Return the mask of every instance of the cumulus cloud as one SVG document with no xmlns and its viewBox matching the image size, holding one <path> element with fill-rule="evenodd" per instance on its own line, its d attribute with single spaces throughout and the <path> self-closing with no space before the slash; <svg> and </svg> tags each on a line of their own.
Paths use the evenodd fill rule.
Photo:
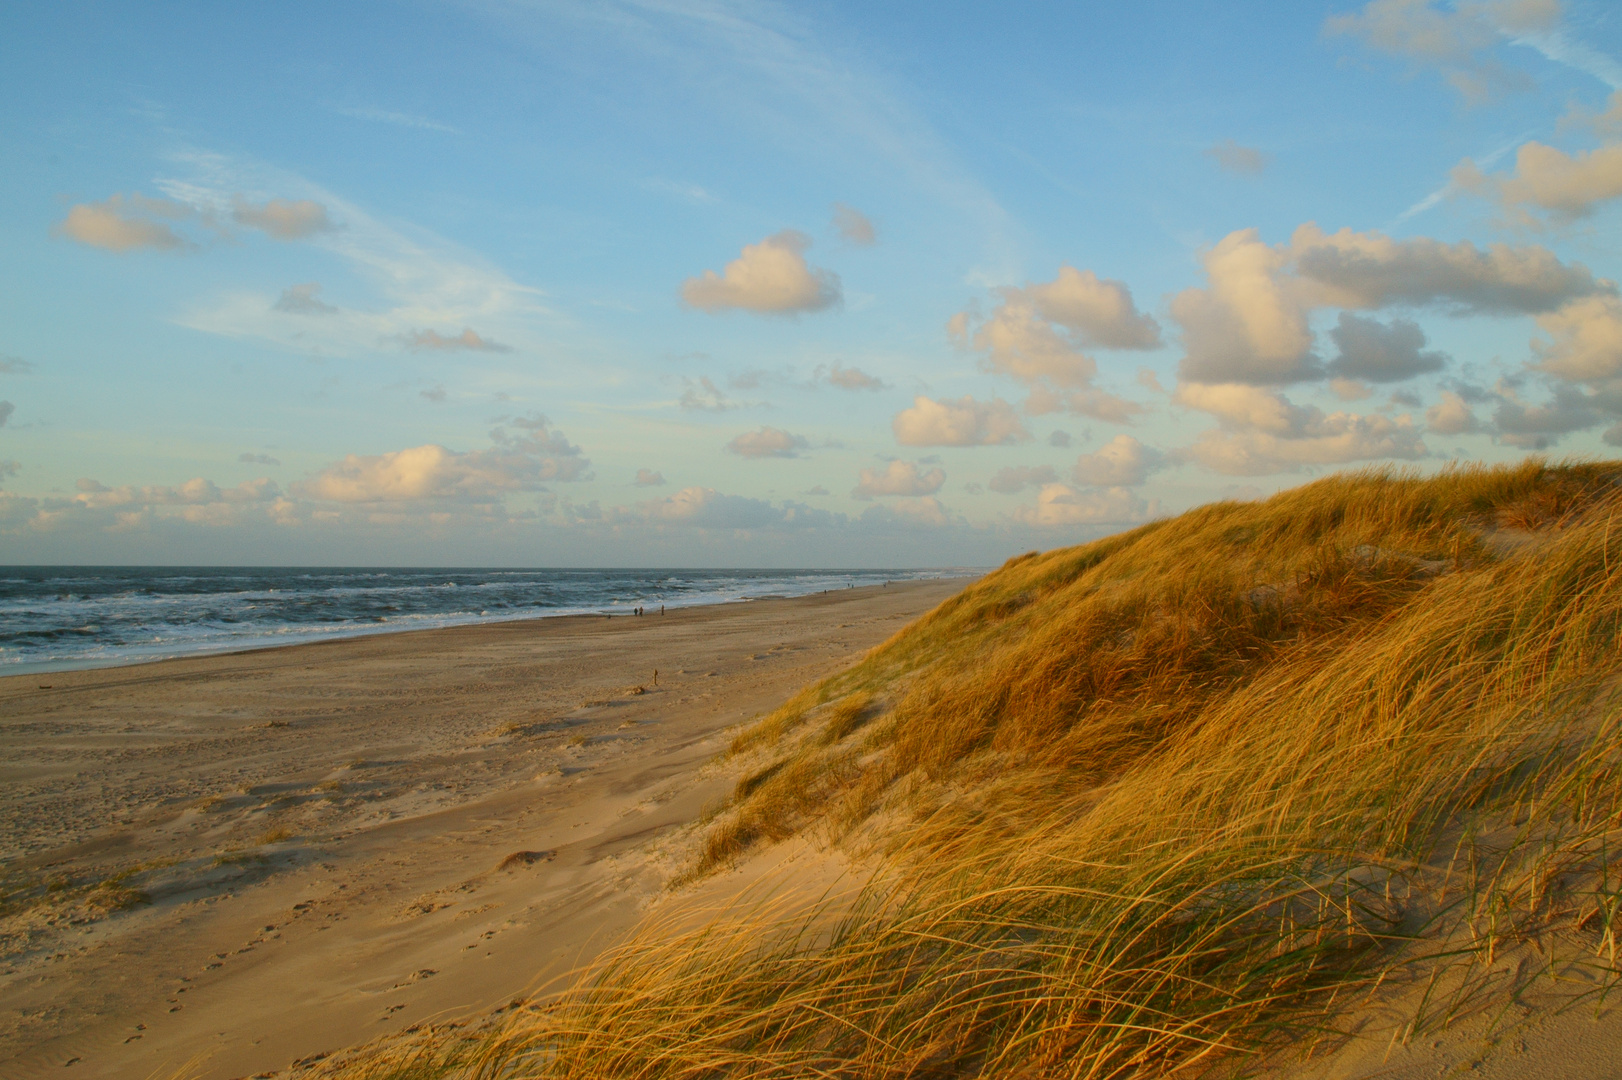
<svg viewBox="0 0 1622 1080">
<path fill-rule="evenodd" d="M 1034 388 L 1029 408 L 1033 413 L 1061 409 L 1118 422 L 1141 410 L 1140 406 L 1090 386 L 1098 366 L 1083 348 L 1146 349 L 1160 345 L 1160 328 L 1154 318 L 1137 310 L 1129 289 L 1121 282 L 1097 278 L 1095 273 L 1064 265 L 1052 282 L 997 289 L 1001 302 L 986 321 L 974 326 L 969 312 L 958 312 L 947 324 L 948 333 L 958 344 L 985 352 L 988 370 L 1018 379 Z"/>
<path fill-rule="evenodd" d="M 446 337 L 431 329 L 408 332 L 403 339 L 404 348 L 414 351 L 456 351 L 460 350 L 511 353 L 511 346 L 484 338 L 469 327 L 464 327 L 459 335 Z"/>
<path fill-rule="evenodd" d="M 1026 487 L 1055 483 L 1058 479 L 1052 466 L 1039 466 L 1007 466 L 999 469 L 990 480 L 987 485 L 991 490 L 1005 494 L 1017 493 Z"/>
<path fill-rule="evenodd" d="M 888 463 L 883 469 L 867 468 L 860 469 L 858 485 L 850 492 L 856 499 L 870 499 L 876 496 L 919 496 L 930 495 L 940 490 L 946 477 L 945 471 L 938 466 L 922 472 L 917 463 L 896 460 Z"/>
<path fill-rule="evenodd" d="M 847 242 L 860 246 L 870 246 L 876 243 L 877 237 L 875 227 L 869 218 L 856 209 L 841 203 L 835 203 L 833 210 L 833 228 Z"/>
<path fill-rule="evenodd" d="M 285 241 L 303 239 L 335 228 L 324 205 L 313 200 L 293 200 L 274 198 L 262 204 L 254 204 L 238 200 L 232 209 L 231 218 L 236 224 L 261 230 L 274 239 Z"/>
<path fill-rule="evenodd" d="M 1073 468 L 1072 475 L 1076 483 L 1086 486 L 1109 487 L 1124 487 L 1140 485 L 1164 464 L 1164 454 L 1128 435 L 1122 434 L 1116 436 L 1094 453 L 1080 455 Z"/>
<path fill-rule="evenodd" d="M 931 529 L 944 528 L 952 523 L 951 516 L 940 502 L 932 496 L 898 499 L 889 503 L 872 507 L 862 513 L 861 520 L 863 524 L 880 528 L 920 528 Z"/>
<path fill-rule="evenodd" d="M 180 203 L 139 195 L 115 194 L 102 202 L 74 204 L 65 218 L 52 229 L 56 235 L 90 246 L 118 253 L 142 249 L 177 250 L 193 246 L 165 222 L 191 216 L 192 210 Z"/>
<path fill-rule="evenodd" d="M 499 426 L 491 432 L 492 447 L 488 450 L 455 451 L 435 443 L 377 455 L 351 454 L 319 471 L 314 477 L 293 487 L 294 493 L 307 498 L 344 503 L 378 503 L 436 501 L 493 501 L 510 492 L 539 490 L 547 482 L 589 479 L 590 462 L 562 434 L 552 431 L 543 415 L 510 419 L 516 433 Z"/>
<path fill-rule="evenodd" d="M 1171 299 L 1172 317 L 1182 326 L 1185 352 L 1179 371 L 1188 380 L 1211 383 L 1234 382 L 1281 384 L 1317 377 L 1321 373 L 1308 320 L 1309 299 L 1300 283 L 1284 273 L 1292 258 L 1288 248 L 1265 244 L 1253 227 L 1229 234 L 1202 257 L 1208 286 L 1183 290 Z"/>
<path fill-rule="evenodd" d="M 19 462 L 9 459 L 4 459 L 0 461 L 0 481 L 16 475 L 20 472 L 21 466 Z"/>
<path fill-rule="evenodd" d="M 1494 199 L 1513 222 L 1529 226 L 1538 223 L 1532 211 L 1542 211 L 1561 223 L 1591 216 L 1600 203 L 1622 196 L 1622 144 L 1611 144 L 1589 151 L 1568 153 L 1533 140 L 1518 148 L 1514 170 L 1507 175 L 1485 174 L 1468 158 L 1453 171 L 1453 183 L 1459 188 Z"/>
<path fill-rule="evenodd" d="M 847 390 L 881 390 L 888 386 L 882 380 L 853 367 L 846 368 L 835 365 L 829 367 L 819 366 L 813 374 L 813 382 L 824 383 Z"/>
<path fill-rule="evenodd" d="M 1019 508 L 1014 514 L 1015 520 L 1028 525 L 1045 528 L 1086 525 L 1122 525 L 1144 520 L 1152 511 L 1150 505 L 1127 489 L 1119 487 L 1080 493 L 1066 484 L 1054 482 L 1041 485 L 1035 506 Z"/>
<path fill-rule="evenodd" d="M 916 396 L 912 407 L 897 414 L 892 421 L 893 432 L 899 444 L 914 446 L 958 446 L 995 445 L 1027 441 L 1031 438 L 1008 403 L 995 398 L 988 402 L 980 402 L 969 396 L 952 401 L 937 401 L 924 396 Z"/>
<path fill-rule="evenodd" d="M 108 486 L 86 477 L 76 481 L 76 494 L 70 498 L 18 499 L 0 509 L 0 523 L 14 531 L 23 528 L 49 532 L 76 526 L 118 532 L 139 528 L 160 519 L 212 527 L 238 526 L 252 517 L 272 515 L 286 501 L 276 483 L 263 477 L 224 489 L 204 478 L 195 478 L 177 486 Z"/>
<path fill-rule="evenodd" d="M 1194 460 L 1218 472 L 1233 475 L 1263 475 L 1294 470 L 1306 464 L 1327 465 L 1379 459 L 1416 459 L 1428 452 L 1410 416 L 1361 415 L 1342 412 L 1326 414 L 1315 407 L 1296 405 L 1277 393 L 1242 384 L 1206 384 L 1186 383 L 1179 386 L 1174 401 L 1210 413 L 1218 419 L 1221 427 L 1203 433 L 1193 445 L 1179 452 L 1179 459 Z"/>
<path fill-rule="evenodd" d="M 1257 149 L 1241 145 L 1229 139 L 1213 145 L 1202 152 L 1205 156 L 1210 158 L 1224 171 L 1243 175 L 1259 175 L 1266 167 L 1270 157 Z"/>
<path fill-rule="evenodd" d="M 1450 244 L 1424 237 L 1397 241 L 1377 232 L 1358 233 L 1346 228 L 1328 235 L 1311 222 L 1296 229 L 1289 248 L 1301 275 L 1319 288 L 1313 299 L 1322 305 L 1371 309 L 1395 305 L 1422 306 L 1436 304 L 1455 314 L 1535 314 L 1550 311 L 1577 297 L 1615 292 L 1613 284 L 1597 279 L 1583 264 L 1561 262 L 1549 249 L 1536 245 L 1514 246 L 1496 243 L 1481 249 L 1467 241 Z"/>
<path fill-rule="evenodd" d="M 690 411 L 699 411 L 722 412 L 741 407 L 740 403 L 731 399 L 707 377 L 700 377 L 697 381 L 683 377 L 683 391 L 678 401 L 679 408 Z"/>
<path fill-rule="evenodd" d="M 1559 0 L 1467 0 L 1443 8 L 1427 0 L 1374 0 L 1356 13 L 1329 17 L 1324 26 L 1326 34 L 1355 36 L 1374 49 L 1409 60 L 1412 64 L 1435 66 L 1464 100 L 1476 105 L 1507 89 L 1525 89 L 1531 84 L 1525 76 L 1506 68 L 1488 54 L 1506 36 L 1518 37 L 1550 30 L 1558 23 L 1561 9 Z"/>
<path fill-rule="evenodd" d="M 762 426 L 757 431 L 741 433 L 725 446 L 727 452 L 749 458 L 791 458 L 799 456 L 801 451 L 809 447 L 809 441 L 803 437 L 769 426 Z"/>
<path fill-rule="evenodd" d="M 1493 416 L 1493 433 L 1500 442 L 1527 449 L 1545 449 L 1555 444 L 1565 435 L 1598 425 L 1604 418 L 1593 399 L 1574 386 L 1560 385 L 1553 386 L 1551 400 L 1542 404 L 1528 404 L 1512 389 L 1500 383 L 1498 390 L 1500 400 Z"/>
<path fill-rule="evenodd" d="M 278 459 L 268 454 L 246 452 L 239 454 L 238 461 L 242 463 L 255 464 L 274 467 L 282 464 Z"/>
<path fill-rule="evenodd" d="M 662 486 L 667 482 L 660 471 L 641 468 L 636 471 L 634 482 L 635 486 Z"/>
<path fill-rule="evenodd" d="M 1048 445 L 1058 448 L 1068 448 L 1072 443 L 1072 438 L 1068 432 L 1061 430 L 1056 430 L 1049 434 L 1047 441 Z"/>
<path fill-rule="evenodd" d="M 1394 306 L 1436 306 L 1451 314 L 1536 315 L 1555 311 L 1576 298 L 1615 294 L 1615 287 L 1577 263 L 1566 264 L 1542 246 L 1448 244 L 1424 237 L 1397 241 L 1379 233 L 1343 230 L 1329 235 L 1310 222 L 1298 228 L 1287 245 L 1266 245 L 1254 228 L 1231 233 L 1203 257 L 1208 286 L 1184 290 L 1171 300 L 1172 316 L 1183 326 L 1185 353 L 1180 365 L 1181 378 L 1192 382 L 1279 385 L 1322 377 L 1326 373 L 1316 353 L 1308 318 L 1316 307 L 1371 310 Z M 1360 345 L 1375 345 L 1368 323 L 1342 323 L 1342 336 Z M 1381 347 L 1396 348 L 1409 331 L 1380 338 Z M 1422 353 L 1415 362 L 1431 362 Z"/>
<path fill-rule="evenodd" d="M 99 203 L 81 203 L 70 207 L 67 217 L 52 230 L 58 235 L 92 246 L 120 253 L 140 249 L 179 250 L 197 246 L 176 231 L 170 223 L 188 222 L 223 237 L 231 233 L 222 216 L 225 212 L 222 202 L 194 190 L 182 190 L 188 201 L 118 193 Z M 304 239 L 335 228 L 322 204 L 314 201 L 273 198 L 259 205 L 237 198 L 228 215 L 230 223 L 255 228 L 278 240 Z"/>
<path fill-rule="evenodd" d="M 1427 409 L 1425 416 L 1428 429 L 1440 435 L 1472 434 L 1481 430 L 1481 424 L 1468 403 L 1459 395 L 1450 391 L 1442 391 L 1438 403 Z"/>
<path fill-rule="evenodd" d="M 290 286 L 284 290 L 277 301 L 273 306 L 275 310 L 291 314 L 320 315 L 336 314 L 339 309 L 322 301 L 317 297 L 323 287 L 317 282 L 309 282 Z"/>
<path fill-rule="evenodd" d="M 608 515 L 614 520 L 639 520 L 658 525 L 731 530 L 827 528 L 843 524 L 846 519 L 802 504 L 787 502 L 780 505 L 749 497 L 721 493 L 710 487 L 685 487 L 669 496 L 640 503 L 631 509 L 618 508 Z"/>
<path fill-rule="evenodd" d="M 806 234 L 786 229 L 755 244 L 744 246 L 739 258 L 727 264 L 721 275 L 709 270 L 682 283 L 681 297 L 689 306 L 712 313 L 734 309 L 770 314 L 794 314 L 819 311 L 837 304 L 841 299 L 840 280 L 834 272 L 810 267 L 803 254 L 812 244 Z"/>
<path fill-rule="evenodd" d="M 1378 383 L 1399 382 L 1421 374 L 1442 370 L 1448 357 L 1437 351 L 1423 351 L 1427 339 L 1421 328 L 1411 320 L 1398 318 L 1387 324 L 1376 319 L 1341 311 L 1337 325 L 1328 332 L 1338 349 L 1338 355 L 1328 366 L 1328 372 L 1342 379 L 1355 379 Z"/>
<path fill-rule="evenodd" d="M 1613 92 L 1608 99 L 1606 108 L 1597 113 L 1580 108 L 1574 109 L 1563 122 L 1562 126 L 1573 124 L 1587 127 L 1602 139 L 1622 140 L 1622 88 Z"/>
<path fill-rule="evenodd" d="M 1622 300 L 1615 296 L 1596 296 L 1574 301 L 1554 312 L 1539 316 L 1536 325 L 1548 336 L 1547 340 L 1533 342 L 1539 358 L 1538 366 L 1544 371 L 1572 381 L 1596 383 L 1622 375 Z"/>
</svg>

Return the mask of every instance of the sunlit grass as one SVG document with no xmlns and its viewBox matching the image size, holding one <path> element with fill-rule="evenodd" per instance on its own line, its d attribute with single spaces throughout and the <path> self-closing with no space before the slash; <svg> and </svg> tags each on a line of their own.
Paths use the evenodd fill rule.
<svg viewBox="0 0 1622 1080">
<path fill-rule="evenodd" d="M 523 1011 L 491 1029 L 448 1075 L 569 1077 L 784 1077 L 1137 1076 L 1224 1066 L 1335 1033 L 1337 1018 L 1384 983 L 1426 987 L 1406 1034 L 1514 988 L 1494 964 L 1501 951 L 1531 938 L 1597 992 L 1614 981 L 1622 790 L 1616 682 L 1622 610 L 1621 464 L 1549 466 L 1534 460 L 1516 468 L 1452 470 L 1428 479 L 1378 472 L 1335 476 L 1254 504 L 1217 503 L 1092 544 L 1017 558 L 885 642 L 848 671 L 806 689 L 734 740 L 743 771 L 730 805 L 714 818 L 692 879 L 800 832 L 843 841 L 886 869 L 861 896 L 788 916 L 760 907 L 682 934 L 651 927 L 539 1012 Z"/>
</svg>

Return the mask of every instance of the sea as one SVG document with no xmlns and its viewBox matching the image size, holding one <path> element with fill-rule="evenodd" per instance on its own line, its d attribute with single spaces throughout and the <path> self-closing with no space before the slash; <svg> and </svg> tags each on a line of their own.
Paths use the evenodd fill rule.
<svg viewBox="0 0 1622 1080">
<path fill-rule="evenodd" d="M 796 596 L 892 582 L 977 575 L 977 569 L 881 570 L 669 570 L 178 567 L 0 567 L 0 675 L 97 667 L 395 631 L 579 614 L 624 615 L 636 608 L 677 608 Z"/>
</svg>

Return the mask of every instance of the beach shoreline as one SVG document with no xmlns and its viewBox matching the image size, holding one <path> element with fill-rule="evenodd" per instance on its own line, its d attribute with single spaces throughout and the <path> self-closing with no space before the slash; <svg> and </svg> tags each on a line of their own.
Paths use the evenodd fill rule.
<svg viewBox="0 0 1622 1080">
<path fill-rule="evenodd" d="M 948 578 L 671 610 L 662 617 L 559 616 L 390 632 L 109 667 L 0 676 L 0 857 L 6 901 L 0 926 L 0 1055 L 20 1077 L 59 1075 L 135 1078 L 192 1066 L 198 1080 L 250 1075 L 428 1021 L 478 1013 L 568 971 L 634 924 L 686 860 L 698 820 L 736 781 L 715 759 L 733 728 L 849 662 L 974 579 Z"/>
<path fill-rule="evenodd" d="M 891 582 L 977 577 L 981 571 L 959 567 L 924 570 L 629 570 L 421 568 L 61 567 L 0 567 L 0 675 L 36 675 L 226 654 L 375 635 L 539 619 L 630 616 L 637 612 L 785 599 Z"/>
</svg>

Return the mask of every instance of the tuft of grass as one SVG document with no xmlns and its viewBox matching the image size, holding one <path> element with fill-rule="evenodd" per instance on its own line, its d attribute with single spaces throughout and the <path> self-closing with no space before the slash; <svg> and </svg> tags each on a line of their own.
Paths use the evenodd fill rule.
<svg viewBox="0 0 1622 1080">
<path fill-rule="evenodd" d="M 1622 975 L 1615 957 L 1622 834 L 1622 463 L 1549 464 L 1536 458 L 1511 468 L 1456 467 L 1429 478 L 1383 470 L 1337 475 L 1253 504 L 1218 503 L 1079 547 L 1019 556 L 903 630 L 844 672 L 803 690 L 736 737 L 730 752 L 759 759 L 710 828 L 696 874 L 805 830 L 862 842 L 882 865 L 860 897 L 789 917 L 753 910 L 680 935 L 650 930 L 610 955 L 544 1010 L 510 1016 L 455 1075 L 546 1077 L 1116 1077 L 1255 1068 L 1255 1060 L 1335 1035 L 1346 1011 L 1396 986 L 1423 991 L 1398 1039 L 1515 996 L 1535 977 L 1603 995 Z M 1539 948 L 1539 976 L 1497 962 L 1529 940 Z"/>
</svg>

